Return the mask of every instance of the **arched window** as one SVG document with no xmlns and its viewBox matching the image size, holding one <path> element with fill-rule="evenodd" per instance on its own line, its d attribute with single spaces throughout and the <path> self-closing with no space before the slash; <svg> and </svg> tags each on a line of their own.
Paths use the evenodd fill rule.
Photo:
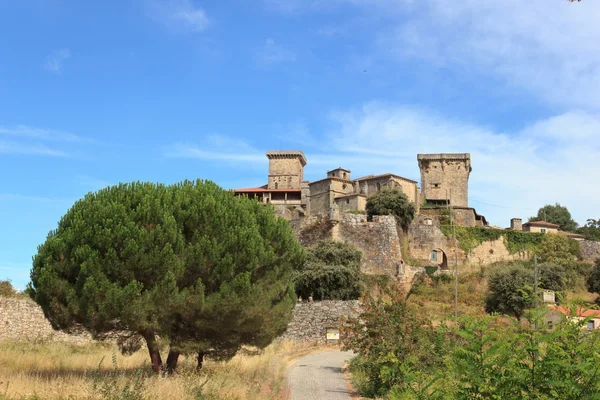
<svg viewBox="0 0 600 400">
<path fill-rule="evenodd" d="M 346 178 L 346 174 L 344 171 L 343 176 L 344 180 Z"/>
</svg>

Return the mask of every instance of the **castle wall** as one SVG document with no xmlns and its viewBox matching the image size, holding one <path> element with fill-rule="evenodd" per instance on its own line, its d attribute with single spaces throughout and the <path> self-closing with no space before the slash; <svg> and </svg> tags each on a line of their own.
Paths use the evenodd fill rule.
<svg viewBox="0 0 600 400">
<path fill-rule="evenodd" d="M 456 252 L 453 238 L 445 236 L 439 228 L 439 216 L 433 215 L 425 215 L 421 214 L 416 216 L 409 228 L 408 235 L 408 248 L 411 258 L 417 260 L 422 263 L 428 263 L 432 265 L 440 264 L 430 261 L 432 250 L 443 251 L 447 258 L 447 265 L 449 269 L 453 269 L 457 255 L 459 266 L 463 272 L 477 271 L 482 266 L 489 265 L 497 262 L 510 261 L 522 261 L 530 259 L 529 253 L 519 253 L 511 255 L 508 251 L 503 238 L 493 241 L 486 241 L 473 249 L 468 256 L 460 247 L 460 243 L 456 247 Z"/>
<path fill-rule="evenodd" d="M 340 318 L 345 317 L 356 317 L 360 312 L 360 303 L 355 301 L 324 300 L 326 301 L 308 302 L 301 302 L 297 303 L 293 311 L 293 317 L 282 339 L 292 339 L 301 342 L 305 342 L 326 343 L 326 334 L 328 328 L 335 328 L 339 329 L 341 327 Z"/>
<path fill-rule="evenodd" d="M 40 306 L 31 300 L 25 299 L 6 299 L 0 298 L 0 341 L 5 340 L 13 340 L 39 342 L 42 341 L 53 341 L 70 343 L 75 344 L 84 344 L 92 341 L 90 334 L 86 332 L 76 335 L 72 335 L 59 331 L 54 330 L 47 319 L 46 319 Z"/>
<path fill-rule="evenodd" d="M 342 220 L 334 229 L 337 229 L 337 233 L 334 233 L 334 239 L 345 241 L 349 243 L 358 249 L 363 253 L 363 259 L 361 270 L 365 273 L 370 274 L 395 276 L 402 261 L 401 244 L 397 229 L 395 220 L 393 216 L 373 216 L 373 222 L 367 222 L 365 215 L 344 214 Z"/>
</svg>

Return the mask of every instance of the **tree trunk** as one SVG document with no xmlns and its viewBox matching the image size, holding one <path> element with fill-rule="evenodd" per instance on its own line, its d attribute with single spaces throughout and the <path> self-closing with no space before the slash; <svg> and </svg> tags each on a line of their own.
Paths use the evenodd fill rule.
<svg viewBox="0 0 600 400">
<path fill-rule="evenodd" d="M 177 367 L 178 361 L 178 359 L 180 354 L 179 352 L 172 349 L 170 349 L 168 355 L 166 363 L 167 374 L 172 375 L 175 371 Z"/>
<path fill-rule="evenodd" d="M 201 351 L 201 352 L 198 353 L 197 362 L 197 371 L 199 371 L 202 369 L 204 360 L 205 353 Z"/>
<path fill-rule="evenodd" d="M 153 334 L 145 334 L 144 337 L 146 341 L 149 352 L 152 368 L 155 373 L 159 373 L 162 367 L 162 361 L 158 347 L 158 345 Z"/>
</svg>

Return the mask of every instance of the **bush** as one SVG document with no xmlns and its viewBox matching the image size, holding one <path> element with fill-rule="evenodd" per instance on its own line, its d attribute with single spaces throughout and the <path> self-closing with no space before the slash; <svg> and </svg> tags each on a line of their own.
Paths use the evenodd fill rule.
<svg viewBox="0 0 600 400">
<path fill-rule="evenodd" d="M 534 271 L 532 266 L 521 264 L 512 264 L 506 268 L 498 269 L 491 274 L 488 281 L 488 286 L 489 292 L 485 300 L 485 308 L 487 312 L 496 312 L 513 316 L 520 319 L 525 309 L 534 305 L 535 301 L 534 293 L 535 287 Z M 568 288 L 568 276 L 564 267 L 560 265 L 549 263 L 542 263 L 538 265 L 538 288 L 555 291 L 559 294 Z"/>
<path fill-rule="evenodd" d="M 391 215 L 395 216 L 397 223 L 405 230 L 406 230 L 414 218 L 415 212 L 416 211 L 414 205 L 410 202 L 405 194 L 400 189 L 384 188 L 379 192 L 367 198 L 366 208 L 367 214 L 370 218 L 375 215 Z"/>
<path fill-rule="evenodd" d="M 361 293 L 362 285 L 360 267 L 362 253 L 347 243 L 330 240 L 325 240 L 308 249 L 307 253 L 306 262 L 294 279 L 296 294 L 301 297 L 307 298 L 312 296 L 314 300 L 347 300 L 358 299 Z"/>
<path fill-rule="evenodd" d="M 18 293 L 14 288 L 10 280 L 0 280 L 0 297 L 14 297 L 18 295 Z"/>
<path fill-rule="evenodd" d="M 580 256 L 580 248 L 579 243 L 563 234 L 547 233 L 544 236 L 539 246 L 539 254 L 542 259 L 547 262 L 558 264 L 565 266 L 572 265 Z"/>
<path fill-rule="evenodd" d="M 533 283 L 532 272 L 521 265 L 515 265 L 506 269 L 495 271 L 489 278 L 488 284 L 489 292 L 485 300 L 485 308 L 487 313 L 496 312 L 513 316 L 520 320 L 525 309 L 533 304 Z"/>
</svg>

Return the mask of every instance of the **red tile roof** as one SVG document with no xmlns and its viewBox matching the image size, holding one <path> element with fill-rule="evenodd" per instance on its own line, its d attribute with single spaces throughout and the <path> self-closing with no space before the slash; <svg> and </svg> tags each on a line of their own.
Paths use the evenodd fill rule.
<svg viewBox="0 0 600 400">
<path fill-rule="evenodd" d="M 234 189 L 233 191 L 237 193 L 255 193 L 274 192 L 301 192 L 301 189 L 271 189 L 265 188 L 259 187 L 261 188 L 250 188 Z"/>
<path fill-rule="evenodd" d="M 543 227 L 554 228 L 558 229 L 560 226 L 561 225 L 551 223 L 546 221 L 532 221 L 530 222 L 524 223 L 523 226 L 530 226 Z"/>
<path fill-rule="evenodd" d="M 584 309 L 580 307 L 577 309 L 576 316 L 585 318 L 587 317 L 600 318 L 600 310 Z M 571 310 L 562 306 L 558 305 L 559 306 L 553 305 L 549 305 L 548 307 L 553 310 L 558 312 L 566 316 L 571 316 Z"/>
</svg>

